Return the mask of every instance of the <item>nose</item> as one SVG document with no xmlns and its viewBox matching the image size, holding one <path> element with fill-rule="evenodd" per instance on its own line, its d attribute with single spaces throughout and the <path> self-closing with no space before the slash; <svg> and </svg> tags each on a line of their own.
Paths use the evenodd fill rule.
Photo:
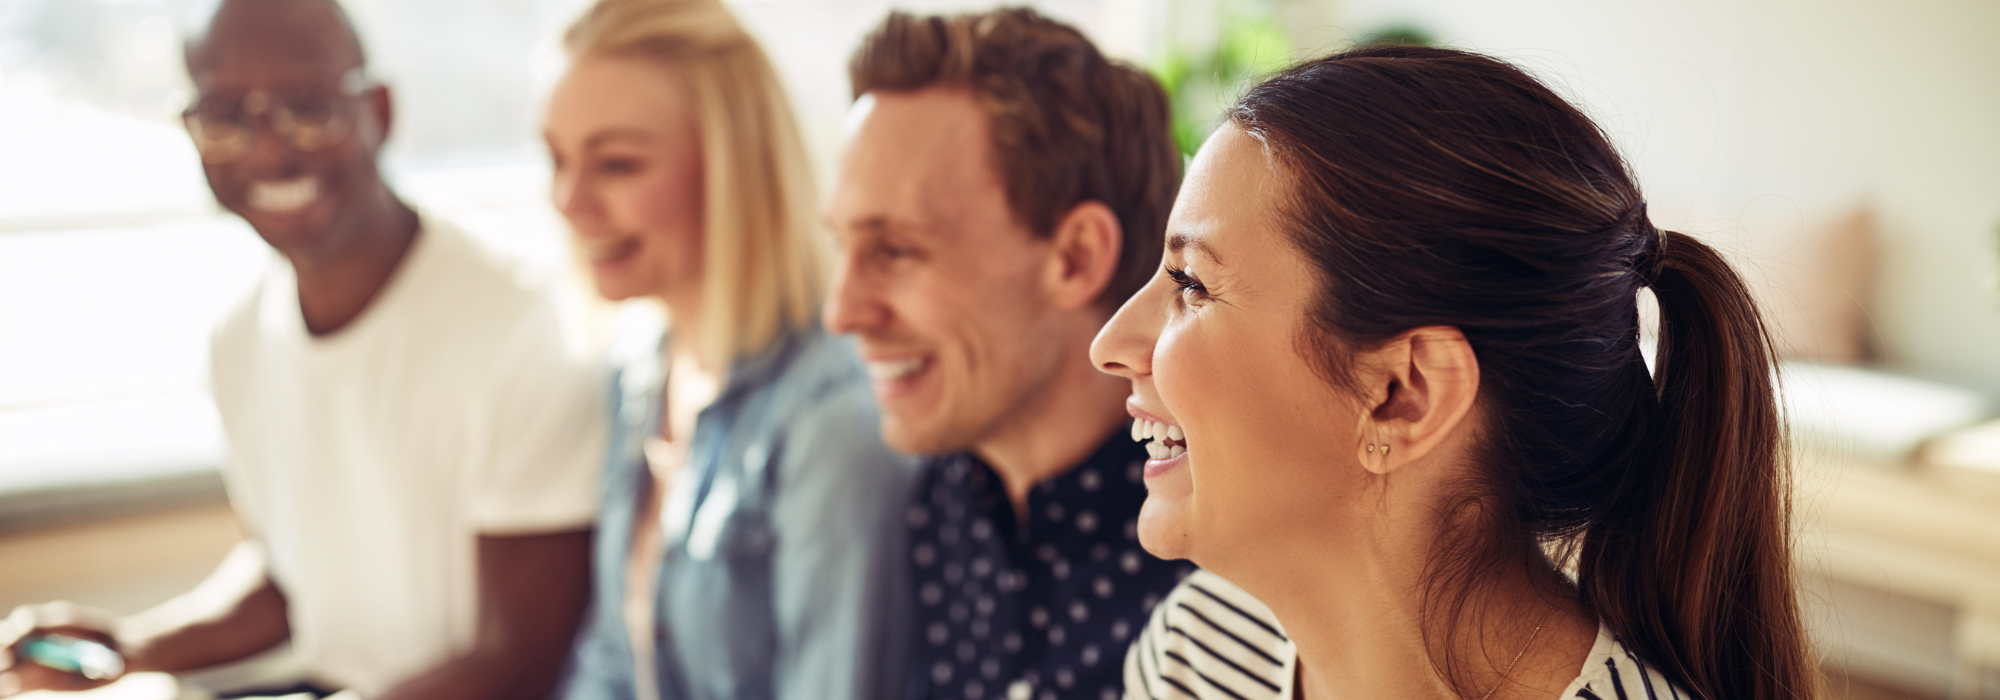
<svg viewBox="0 0 2000 700">
<path fill-rule="evenodd" d="M 1127 300 L 1094 339 L 1090 349 L 1091 360 L 1100 371 L 1127 379 L 1134 380 L 1151 374 L 1151 361 L 1161 326 L 1160 306 L 1152 292 L 1157 283 L 1151 282 Z"/>
<path fill-rule="evenodd" d="M 243 161 L 252 166 L 254 172 L 282 175 L 292 175 L 292 167 L 298 159 L 298 153 L 287 140 L 278 134 L 267 115 L 257 115 L 250 120 L 247 137 L 249 141 Z"/>
<path fill-rule="evenodd" d="M 559 168 L 553 173 L 551 181 L 551 202 L 555 209 L 572 221 L 578 220 L 584 213 L 581 189 L 578 175 L 572 170 Z"/>
<path fill-rule="evenodd" d="M 880 327 L 889 317 L 886 305 L 881 301 L 874 284 L 864 270 L 859 268 L 854 255 L 842 253 L 837 255 L 830 288 L 822 313 L 822 321 L 829 331 L 839 334 L 857 333 Z"/>
</svg>

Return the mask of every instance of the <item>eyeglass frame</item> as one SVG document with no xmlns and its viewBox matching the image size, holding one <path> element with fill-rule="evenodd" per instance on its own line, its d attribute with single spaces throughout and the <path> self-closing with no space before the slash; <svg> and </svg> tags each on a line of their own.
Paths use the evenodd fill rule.
<svg viewBox="0 0 2000 700">
<path fill-rule="evenodd" d="M 340 142 L 351 134 L 353 125 L 352 101 L 380 85 L 362 67 L 356 67 L 341 74 L 338 96 L 330 100 L 327 120 L 316 126 L 301 124 L 292 105 L 303 100 L 289 100 L 268 90 L 253 90 L 241 97 L 239 117 L 230 125 L 237 130 L 237 134 L 226 138 L 213 138 L 206 135 L 209 129 L 201 115 L 202 99 L 198 97 L 182 114 L 182 122 L 203 162 L 210 165 L 221 165 L 236 162 L 247 156 L 254 147 L 260 123 L 268 125 L 275 136 L 288 146 L 303 152 L 315 152 Z M 232 153 L 217 153 L 215 147 L 234 141 Z"/>
</svg>

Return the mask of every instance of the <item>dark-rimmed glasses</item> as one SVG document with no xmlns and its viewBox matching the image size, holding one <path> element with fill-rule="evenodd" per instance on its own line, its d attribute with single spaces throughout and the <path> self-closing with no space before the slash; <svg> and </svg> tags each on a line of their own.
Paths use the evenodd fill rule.
<svg viewBox="0 0 2000 700">
<path fill-rule="evenodd" d="M 203 162 L 214 165 L 234 162 L 248 154 L 255 142 L 259 119 L 268 123 L 273 133 L 289 146 L 300 151 L 313 152 L 339 142 L 352 132 L 354 117 L 354 98 L 377 85 L 357 68 L 344 73 L 336 96 L 317 95 L 293 96 L 255 89 L 239 99 L 203 99 L 183 112 L 183 122 Z"/>
</svg>

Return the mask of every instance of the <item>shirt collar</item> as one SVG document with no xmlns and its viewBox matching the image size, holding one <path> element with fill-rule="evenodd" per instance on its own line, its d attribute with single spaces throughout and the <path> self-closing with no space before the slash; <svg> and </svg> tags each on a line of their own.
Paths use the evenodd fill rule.
<svg viewBox="0 0 2000 700">
<path fill-rule="evenodd" d="M 719 404 L 738 394 L 767 385 L 776 380 L 792 359 L 812 341 L 825 333 L 816 318 L 803 327 L 782 329 L 762 350 L 733 359 L 723 386 L 714 402 Z M 666 376 L 662 355 L 670 342 L 672 333 L 668 330 L 660 333 L 658 342 L 653 345 L 653 351 L 632 359 L 628 366 L 628 372 L 643 388 L 646 393 L 657 393 L 662 390 Z"/>
</svg>

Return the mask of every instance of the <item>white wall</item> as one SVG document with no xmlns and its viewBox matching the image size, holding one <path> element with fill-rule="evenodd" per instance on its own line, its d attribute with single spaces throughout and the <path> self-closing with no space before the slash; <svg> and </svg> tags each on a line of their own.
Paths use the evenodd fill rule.
<svg viewBox="0 0 2000 700">
<path fill-rule="evenodd" d="M 1777 259 L 1810 226 L 1860 204 L 1877 214 L 1879 260 L 1873 314 L 1883 361 L 1893 368 L 2000 392 L 2000 291 L 1994 287 L 2000 249 L 2000 3 L 1983 0 L 1691 0 L 1636 2 L 1593 0 L 1293 0 L 1332 8 L 1342 27 L 1319 32 L 1338 39 L 1397 21 L 1416 22 L 1452 46 L 1496 53 L 1533 69 L 1583 104 L 1612 132 L 1640 175 L 1659 226 L 1698 231 L 1758 267 L 1789 264 Z"/>
<path fill-rule="evenodd" d="M 1395 22 L 1414 22 L 1454 46 L 1493 52 L 1529 67 L 1586 106 L 1614 135 L 1642 178 L 1657 224 L 1703 235 L 1764 273 L 1798 274 L 1799 262 L 1787 257 L 1806 232 L 1858 205 L 1873 209 L 1879 231 L 1876 292 L 1871 300 L 1877 348 L 1892 368 L 1965 384 L 2000 396 L 2000 193 L 2000 3 L 1989 0 L 1675 0 L 1514 0 L 1277 0 L 1281 17 L 1309 54 Z M 531 43 L 550 51 L 553 36 L 582 0 L 510 0 L 478 12 L 463 11 L 480 0 L 441 0 L 407 8 L 390 0 L 349 0 L 365 23 L 408 34 L 486 24 L 495 14 L 536 15 L 511 31 L 474 33 L 519 56 L 485 68 L 484 92 L 505 95 L 503 110 L 484 103 L 471 115 L 428 103 L 418 74 L 396 75 L 396 64 L 434 56 L 389 48 L 426 45 L 410 36 L 376 37 L 385 68 L 402 79 L 413 118 L 407 146 L 434 132 L 471 137 L 470 122 L 509 133 L 532 155 L 536 98 L 520 88 Z M 929 12 L 990 7 L 992 0 L 730 0 L 785 75 L 821 173 L 825 174 L 848 101 L 844 62 L 862 34 L 891 6 Z M 1221 4 L 1272 0 L 1042 0 L 1028 3 L 1081 27 L 1113 55 L 1144 61 L 1157 52 L 1168 34 L 1200 33 Z"/>
</svg>

